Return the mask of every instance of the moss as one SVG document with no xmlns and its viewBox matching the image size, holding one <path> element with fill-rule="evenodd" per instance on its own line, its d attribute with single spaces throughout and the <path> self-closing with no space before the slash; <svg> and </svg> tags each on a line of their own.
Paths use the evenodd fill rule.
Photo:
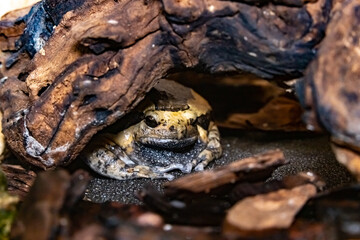
<svg viewBox="0 0 360 240">
<path fill-rule="evenodd" d="M 0 209 L 0 239 L 4 239 L 5 240 L 9 239 L 9 235 L 11 228 L 12 223 L 14 219 L 16 210 L 15 209 L 9 210 Z"/>
<path fill-rule="evenodd" d="M 0 168 L 0 239 L 6 240 L 9 239 L 10 229 L 11 231 L 11 226 L 16 214 L 17 210 L 17 203 L 19 202 L 18 198 L 7 193 L 6 189 L 7 189 L 6 179 L 3 173 Z"/>
</svg>

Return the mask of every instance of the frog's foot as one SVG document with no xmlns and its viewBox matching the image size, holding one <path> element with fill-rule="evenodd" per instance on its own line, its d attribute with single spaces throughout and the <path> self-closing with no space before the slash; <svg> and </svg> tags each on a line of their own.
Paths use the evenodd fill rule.
<svg viewBox="0 0 360 240">
<path fill-rule="evenodd" d="M 214 122 L 211 122 L 209 126 L 209 130 L 208 137 L 207 139 L 202 139 L 206 144 L 206 148 L 199 153 L 198 157 L 191 162 L 191 168 L 194 168 L 196 172 L 197 171 L 203 171 L 204 169 L 211 161 L 220 157 L 222 153 L 222 148 L 220 142 L 220 136 L 219 131 L 217 127 Z"/>
<path fill-rule="evenodd" d="M 171 171 L 175 170 L 179 170 L 184 173 L 190 173 L 192 169 L 192 168 L 191 164 L 186 164 L 174 163 L 170 165 L 165 167 L 157 167 L 157 171 L 165 173 Z"/>
<path fill-rule="evenodd" d="M 154 168 L 147 166 L 143 165 L 139 165 L 132 161 L 124 151 L 119 146 L 108 143 L 104 146 L 98 147 L 94 152 L 93 147 L 91 152 L 85 152 L 86 157 L 85 157 L 88 164 L 94 171 L 104 176 L 121 180 L 139 178 L 163 179 L 164 178 L 170 180 L 174 179 L 173 175 L 166 173 L 166 171 L 162 171 L 155 167 Z"/>
</svg>

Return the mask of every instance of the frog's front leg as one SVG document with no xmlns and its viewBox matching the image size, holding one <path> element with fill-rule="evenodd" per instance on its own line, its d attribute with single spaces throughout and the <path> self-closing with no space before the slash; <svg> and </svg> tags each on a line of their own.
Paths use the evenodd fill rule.
<svg viewBox="0 0 360 240">
<path fill-rule="evenodd" d="M 196 159 L 193 160 L 191 164 L 193 169 L 195 166 L 195 171 L 203 171 L 204 169 L 211 161 L 220 157 L 222 153 L 222 148 L 220 142 L 220 136 L 219 131 L 217 127 L 213 121 L 211 121 L 209 125 L 208 132 L 200 126 L 197 126 L 200 140 L 206 145 L 205 149 L 200 152 Z"/>
<path fill-rule="evenodd" d="M 104 176 L 121 180 L 139 178 L 165 178 L 171 181 L 175 176 L 160 171 L 156 168 L 146 166 L 129 158 L 128 154 L 130 154 L 133 150 L 131 138 L 130 141 L 119 140 L 123 136 L 114 135 L 116 136 L 107 135 L 103 135 L 94 140 L 89 147 L 89 151 L 85 151 L 85 157 L 88 164 L 93 170 Z M 119 145 L 119 141 L 123 143 Z"/>
</svg>

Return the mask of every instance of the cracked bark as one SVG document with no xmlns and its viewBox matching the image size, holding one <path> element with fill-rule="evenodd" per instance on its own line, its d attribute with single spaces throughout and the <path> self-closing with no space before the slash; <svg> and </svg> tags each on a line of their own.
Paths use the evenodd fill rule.
<svg viewBox="0 0 360 240">
<path fill-rule="evenodd" d="M 3 75 L 8 77 L 1 86 L 1 107 L 4 114 L 3 128 L 10 147 L 21 158 L 41 168 L 50 168 L 67 163 L 76 157 L 91 137 L 98 131 L 116 121 L 135 106 L 159 79 L 171 72 L 186 68 L 210 72 L 250 72 L 266 78 L 280 77 L 286 79 L 300 76 L 310 60 L 314 57 L 317 45 L 323 37 L 331 6 L 330 0 L 319 0 L 313 3 L 299 1 L 294 5 L 284 1 L 251 1 L 253 2 L 203 0 L 193 1 L 137 1 L 85 0 L 75 5 L 66 5 L 64 1 L 44 1 L 37 7 L 45 14 L 38 20 L 34 16 L 40 12 L 33 9 L 31 17 L 25 18 L 27 29 L 18 44 L 16 52 L 6 61 L 8 68 L 2 70 Z M 43 23 L 36 28 L 38 21 Z M 20 57 L 22 53 L 28 57 Z"/>
</svg>

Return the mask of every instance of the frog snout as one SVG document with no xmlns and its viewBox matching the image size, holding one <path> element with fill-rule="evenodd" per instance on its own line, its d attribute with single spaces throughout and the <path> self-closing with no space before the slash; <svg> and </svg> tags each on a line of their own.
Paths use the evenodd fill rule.
<svg viewBox="0 0 360 240">
<path fill-rule="evenodd" d="M 160 126 L 156 127 L 151 130 L 148 128 L 145 134 L 141 135 L 142 136 L 138 135 L 138 141 L 144 145 L 149 147 L 153 147 L 174 150 L 185 148 L 192 145 L 196 143 L 198 139 L 198 134 L 197 129 L 192 126 L 180 126 L 172 125 L 170 126 Z"/>
<path fill-rule="evenodd" d="M 161 129 L 162 133 L 163 134 L 159 134 L 163 136 L 168 136 L 168 138 L 180 139 L 184 139 L 193 137 L 198 135 L 197 128 L 191 125 L 180 125 L 182 126 L 176 125 L 172 125 L 167 128 Z"/>
<path fill-rule="evenodd" d="M 173 150 L 177 150 L 185 148 L 195 144 L 197 140 L 197 136 L 193 136 L 188 138 L 180 139 L 159 138 L 149 137 L 145 137 L 140 139 L 140 142 L 144 145 L 148 147 L 152 147 L 164 149 Z"/>
</svg>

